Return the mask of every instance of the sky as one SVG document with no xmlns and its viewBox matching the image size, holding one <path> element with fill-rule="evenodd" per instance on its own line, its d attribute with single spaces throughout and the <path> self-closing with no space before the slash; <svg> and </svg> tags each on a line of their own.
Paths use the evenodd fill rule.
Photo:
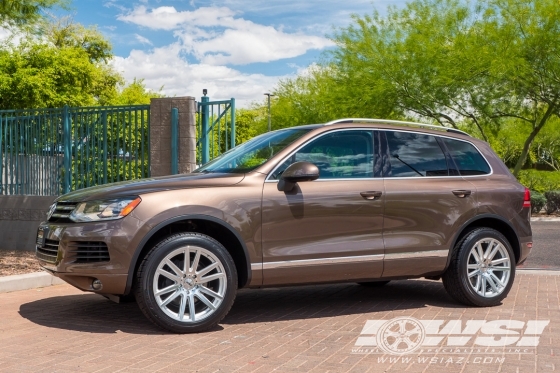
<svg viewBox="0 0 560 373">
<path fill-rule="evenodd" d="M 333 44 L 329 37 L 336 29 L 351 24 L 351 14 L 371 14 L 374 8 L 383 14 L 389 5 L 402 7 L 406 0 L 350 0 L 344 1 L 322 0 L 98 0 L 73 0 L 70 13 L 75 21 L 87 25 L 95 25 L 112 43 L 115 55 L 112 64 L 129 82 L 136 78 L 143 79 L 147 87 L 170 96 L 201 96 L 203 87 L 207 89 L 211 99 L 222 99 L 235 98 L 238 107 L 248 107 L 251 102 L 264 100 L 264 93 L 273 91 L 278 81 L 302 73 L 312 64 L 318 61 Z"/>
</svg>

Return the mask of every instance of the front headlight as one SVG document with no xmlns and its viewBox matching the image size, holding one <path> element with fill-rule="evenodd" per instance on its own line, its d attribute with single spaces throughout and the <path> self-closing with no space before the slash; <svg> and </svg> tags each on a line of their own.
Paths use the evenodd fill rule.
<svg viewBox="0 0 560 373">
<path fill-rule="evenodd" d="M 126 216 L 136 208 L 136 207 L 141 201 L 140 197 L 134 198 L 127 198 L 99 201 L 89 201 L 78 204 L 77 206 L 71 214 L 69 218 L 73 221 L 78 222 L 99 221 L 120 219 Z"/>
</svg>

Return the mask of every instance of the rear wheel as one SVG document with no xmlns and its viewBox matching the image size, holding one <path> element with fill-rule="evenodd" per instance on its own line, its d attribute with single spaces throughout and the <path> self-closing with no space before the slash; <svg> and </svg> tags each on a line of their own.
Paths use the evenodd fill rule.
<svg viewBox="0 0 560 373">
<path fill-rule="evenodd" d="M 511 246 L 506 238 L 496 230 L 489 228 L 477 228 L 468 234 L 457 244 L 449 267 L 443 276 L 443 283 L 446 290 L 452 298 L 467 305 L 480 306 L 494 306 L 500 304 L 510 291 L 515 277 L 515 258 Z"/>
<path fill-rule="evenodd" d="M 180 233 L 165 239 L 153 247 L 141 263 L 137 276 L 137 285 L 135 289 L 136 300 L 145 316 L 158 326 L 175 333 L 199 332 L 213 327 L 218 324 L 229 311 L 235 298 L 237 287 L 237 274 L 233 260 L 228 252 L 220 243 L 208 236 L 196 233 Z"/>
<path fill-rule="evenodd" d="M 374 288 L 381 287 L 389 283 L 391 281 L 384 280 L 386 281 L 382 281 L 364 282 L 358 282 L 358 284 L 366 287 L 370 287 Z"/>
</svg>

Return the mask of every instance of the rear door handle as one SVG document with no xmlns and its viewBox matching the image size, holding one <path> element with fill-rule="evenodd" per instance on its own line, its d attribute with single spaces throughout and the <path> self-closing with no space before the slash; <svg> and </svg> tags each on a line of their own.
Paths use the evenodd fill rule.
<svg viewBox="0 0 560 373">
<path fill-rule="evenodd" d="M 470 190 L 455 190 L 451 192 L 459 198 L 463 198 L 468 196 L 472 193 L 471 192 Z"/>
<path fill-rule="evenodd" d="M 382 193 L 381 191 L 364 191 L 366 192 L 361 192 L 360 195 L 365 199 L 369 200 L 373 200 L 377 198 L 381 197 Z"/>
</svg>

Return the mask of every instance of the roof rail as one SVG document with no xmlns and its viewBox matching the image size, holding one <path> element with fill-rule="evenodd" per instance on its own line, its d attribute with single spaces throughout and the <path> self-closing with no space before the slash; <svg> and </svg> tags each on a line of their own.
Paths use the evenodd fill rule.
<svg viewBox="0 0 560 373">
<path fill-rule="evenodd" d="M 329 125 L 341 123 L 361 123 L 359 122 L 382 124 L 391 124 L 404 126 L 421 127 L 450 132 L 470 136 L 469 134 L 463 131 L 457 129 L 441 126 L 421 123 L 415 122 L 392 120 L 382 119 L 358 118 L 344 118 L 342 119 L 338 119 L 325 123 L 325 125 Z"/>
</svg>

